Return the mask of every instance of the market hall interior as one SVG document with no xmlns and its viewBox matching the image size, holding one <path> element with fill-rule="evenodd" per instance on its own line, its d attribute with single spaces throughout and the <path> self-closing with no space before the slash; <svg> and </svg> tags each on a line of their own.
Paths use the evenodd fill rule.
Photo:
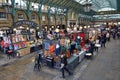
<svg viewBox="0 0 120 80">
<path fill-rule="evenodd" d="M 120 80 L 120 68 L 119 70 L 120 64 L 120 7 L 120 0 L 0 0 L 0 80 L 34 80 L 32 79 L 41 80 L 99 80 L 101 79 L 106 80 Z M 65 72 L 67 70 L 68 74 Z"/>
<path fill-rule="evenodd" d="M 86 59 L 81 62 L 83 63 L 78 64 L 78 65 L 75 69 L 73 75 L 69 76 L 66 73 L 66 80 L 98 80 L 102 79 L 103 80 L 119 80 L 120 78 L 120 60 L 120 40 L 112 40 L 106 44 L 106 48 L 101 48 L 97 54 L 96 52 L 96 54 L 92 60 Z M 28 55 L 23 58 L 19 59 L 21 60 L 16 60 L 7 65 L 4 65 L 0 66 L 0 80 L 35 80 L 33 79 L 40 80 L 63 80 L 60 70 L 55 70 L 57 69 L 50 68 L 46 66 L 43 66 L 40 71 L 33 71 L 34 64 L 33 59 L 33 54 L 35 57 L 36 53 L 35 53 L 28 56 Z"/>
</svg>

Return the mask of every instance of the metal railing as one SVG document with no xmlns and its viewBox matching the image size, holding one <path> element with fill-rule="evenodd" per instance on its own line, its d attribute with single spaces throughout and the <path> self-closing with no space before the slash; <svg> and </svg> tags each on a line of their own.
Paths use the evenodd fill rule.
<svg viewBox="0 0 120 80">
<path fill-rule="evenodd" d="M 16 3 L 14 7 L 17 9 L 27 10 L 27 6 L 25 5 L 16 5 Z M 10 3 L 2 2 L 0 2 L 0 7 L 4 7 L 5 5 L 12 6 Z M 30 9 L 31 11 L 35 11 L 38 12 L 40 10 L 37 8 L 35 8 L 31 6 Z M 44 9 L 42 9 L 42 12 L 47 13 L 48 13 L 48 10 Z M 55 14 L 55 12 L 50 12 L 51 14 Z"/>
<path fill-rule="evenodd" d="M 0 5 L 4 6 L 5 5 L 10 5 L 8 6 L 12 5 L 10 3 L 0 2 Z"/>
</svg>

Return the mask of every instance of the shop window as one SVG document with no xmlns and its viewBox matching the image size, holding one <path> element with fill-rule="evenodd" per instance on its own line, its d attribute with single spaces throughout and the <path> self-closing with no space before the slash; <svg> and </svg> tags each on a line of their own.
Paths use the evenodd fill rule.
<svg viewBox="0 0 120 80">
<path fill-rule="evenodd" d="M 36 21 L 34 20 L 36 20 L 36 16 L 34 15 L 31 16 L 32 20 Z"/>
<path fill-rule="evenodd" d="M 7 19 L 7 14 L 4 12 L 0 12 L 0 19 Z"/>
<path fill-rule="evenodd" d="M 18 14 L 18 18 L 19 20 L 23 20 L 24 18 L 23 14 Z"/>
<path fill-rule="evenodd" d="M 53 21 L 53 17 L 52 16 L 50 17 L 51 21 Z"/>
<path fill-rule="evenodd" d="M 42 16 L 42 21 L 45 21 L 45 16 Z"/>
</svg>

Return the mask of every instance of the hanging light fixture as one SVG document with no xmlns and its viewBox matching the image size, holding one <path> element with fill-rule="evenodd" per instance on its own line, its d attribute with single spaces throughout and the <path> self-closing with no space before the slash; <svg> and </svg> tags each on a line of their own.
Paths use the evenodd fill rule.
<svg viewBox="0 0 120 80">
<path fill-rule="evenodd" d="M 87 0 L 83 3 L 83 8 L 85 12 L 89 12 L 91 9 L 92 3 L 91 3 Z"/>
<path fill-rule="evenodd" d="M 56 27 L 55 32 L 59 33 L 60 30 L 57 28 Z"/>
</svg>

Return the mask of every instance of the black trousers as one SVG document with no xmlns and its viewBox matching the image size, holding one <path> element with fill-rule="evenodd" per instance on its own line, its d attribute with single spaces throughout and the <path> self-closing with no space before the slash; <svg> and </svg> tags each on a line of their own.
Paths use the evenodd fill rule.
<svg viewBox="0 0 120 80">
<path fill-rule="evenodd" d="M 41 64 L 35 64 L 34 66 L 34 70 L 40 70 L 41 66 Z"/>
<path fill-rule="evenodd" d="M 68 72 L 69 75 L 71 75 L 71 73 L 67 67 L 65 66 L 61 69 L 62 71 L 62 76 L 64 79 L 65 75 L 65 71 Z"/>
<path fill-rule="evenodd" d="M 94 51 L 98 52 L 98 47 L 96 47 L 95 46 Z"/>
<path fill-rule="evenodd" d="M 102 42 L 101 47 L 106 47 L 104 42 L 103 44 Z"/>
</svg>

